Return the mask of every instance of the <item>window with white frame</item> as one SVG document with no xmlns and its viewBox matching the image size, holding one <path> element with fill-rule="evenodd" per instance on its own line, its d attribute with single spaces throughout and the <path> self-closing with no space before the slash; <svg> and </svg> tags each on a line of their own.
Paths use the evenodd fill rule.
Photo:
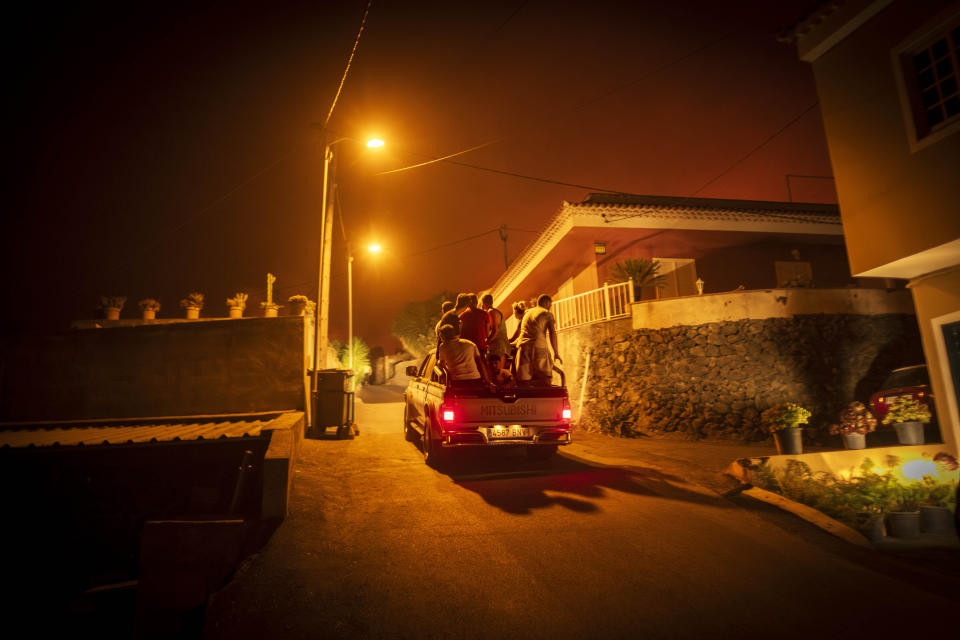
<svg viewBox="0 0 960 640">
<path fill-rule="evenodd" d="M 960 43 L 960 19 L 955 18 L 933 34 L 906 50 L 900 51 L 901 70 L 905 85 L 913 122 L 915 138 L 918 142 L 960 122 Z"/>
</svg>

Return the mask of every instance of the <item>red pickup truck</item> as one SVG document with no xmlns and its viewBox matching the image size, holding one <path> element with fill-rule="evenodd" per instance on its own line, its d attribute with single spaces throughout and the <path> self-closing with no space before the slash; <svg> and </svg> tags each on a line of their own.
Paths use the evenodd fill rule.
<svg viewBox="0 0 960 640">
<path fill-rule="evenodd" d="M 418 366 L 409 366 L 405 372 L 411 379 L 405 392 L 404 433 L 408 440 L 420 439 L 427 463 L 435 463 L 457 447 L 479 447 L 524 446 L 530 459 L 547 459 L 557 452 L 558 447 L 571 443 L 571 411 L 563 372 L 555 367 L 561 378 L 561 385 L 500 388 L 495 390 L 454 388 L 447 385 L 446 374 L 437 364 L 435 352 L 430 352 Z"/>
</svg>

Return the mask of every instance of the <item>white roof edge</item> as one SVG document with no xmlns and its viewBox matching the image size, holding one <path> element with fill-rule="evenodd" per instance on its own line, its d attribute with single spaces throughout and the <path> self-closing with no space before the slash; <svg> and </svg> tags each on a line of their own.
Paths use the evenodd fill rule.
<svg viewBox="0 0 960 640">
<path fill-rule="evenodd" d="M 559 211 L 543 230 L 514 261 L 490 288 L 496 306 L 500 306 L 529 274 L 573 227 L 662 228 L 696 230 L 745 231 L 761 233 L 791 233 L 817 235 L 844 235 L 839 215 L 826 215 L 808 212 L 770 211 L 650 205 L 608 204 L 585 204 L 563 201 Z M 607 219 L 608 215 L 616 218 Z"/>
</svg>

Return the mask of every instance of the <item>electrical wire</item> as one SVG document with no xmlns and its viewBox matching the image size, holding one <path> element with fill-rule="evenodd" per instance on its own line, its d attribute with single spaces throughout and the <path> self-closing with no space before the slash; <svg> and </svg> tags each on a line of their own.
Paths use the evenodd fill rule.
<svg viewBox="0 0 960 640">
<path fill-rule="evenodd" d="M 431 159 L 427 161 L 409 166 L 381 172 L 374 174 L 376 176 L 384 175 L 402 172 L 439 162 L 445 161 L 451 158 L 459 156 L 494 144 L 502 139 L 498 139 L 477 145 L 469 148 L 443 157 Z"/>
<path fill-rule="evenodd" d="M 357 34 L 350 54 L 338 87 L 323 125 L 325 129 L 330 121 L 351 67 L 361 36 L 362 35 L 372 2 L 372 0 L 368 0 L 362 19 L 360 27 Z"/>
<path fill-rule="evenodd" d="M 713 178 L 709 180 L 691 194 L 691 196 L 695 196 L 709 186 L 727 174 L 741 164 L 766 145 L 814 109 L 819 103 L 819 101 L 815 101 L 801 112 L 751 150 Z"/>
</svg>

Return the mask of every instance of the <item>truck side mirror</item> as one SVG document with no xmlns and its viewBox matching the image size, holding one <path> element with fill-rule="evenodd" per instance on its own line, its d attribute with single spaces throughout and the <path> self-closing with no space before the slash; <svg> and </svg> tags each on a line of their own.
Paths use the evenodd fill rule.
<svg viewBox="0 0 960 640">
<path fill-rule="evenodd" d="M 407 376 L 410 377 L 416 377 L 418 371 L 417 367 L 413 365 L 410 365 L 406 367 L 405 371 Z"/>
</svg>

